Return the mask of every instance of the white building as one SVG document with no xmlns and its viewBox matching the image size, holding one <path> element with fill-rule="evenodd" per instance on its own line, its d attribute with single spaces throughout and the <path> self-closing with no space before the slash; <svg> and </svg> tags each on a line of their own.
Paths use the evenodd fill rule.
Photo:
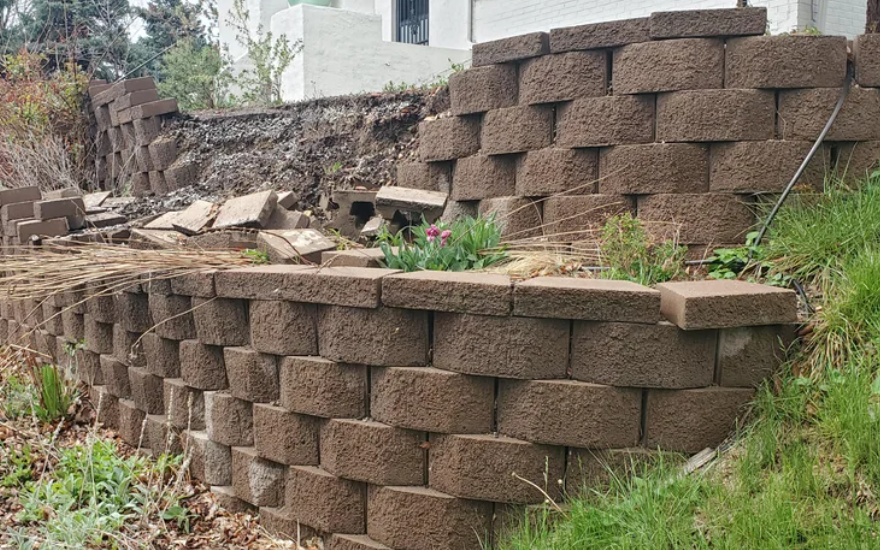
<svg viewBox="0 0 880 550">
<path fill-rule="evenodd" d="M 468 62 L 472 44 L 535 31 L 547 31 L 553 28 L 646 16 L 653 12 L 692 9 L 730 8 L 736 6 L 736 0 L 289 0 L 250 0 L 244 0 L 254 29 L 259 25 L 277 35 L 284 34 L 293 42 L 300 41 L 302 49 L 284 75 L 283 90 L 286 101 L 362 92 L 380 91 L 389 84 L 427 84 L 449 75 L 452 66 Z M 768 7 L 769 31 L 774 34 L 814 28 L 825 34 L 853 36 L 864 32 L 867 0 L 750 0 L 749 5 Z M 239 67 L 248 65 L 246 50 L 234 40 L 235 33 L 226 23 L 223 14 L 230 12 L 233 0 L 219 0 L 218 7 L 221 14 L 220 35 Z"/>
</svg>

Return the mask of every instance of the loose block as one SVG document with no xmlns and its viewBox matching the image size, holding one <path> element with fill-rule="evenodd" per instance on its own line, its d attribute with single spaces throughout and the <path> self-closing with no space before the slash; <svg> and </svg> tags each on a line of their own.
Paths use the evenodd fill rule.
<svg viewBox="0 0 880 550">
<path fill-rule="evenodd" d="M 376 420 L 393 426 L 423 431 L 443 433 L 487 433 L 493 431 L 494 382 L 492 378 L 465 375 L 432 368 L 416 367 L 412 368 L 373 368 L 371 381 L 372 385 L 370 415 Z"/>
<path fill-rule="evenodd" d="M 874 34 L 864 34 L 856 37 L 853 42 L 854 67 L 855 71 L 855 79 L 861 87 L 880 87 L 880 35 Z"/>
<path fill-rule="evenodd" d="M 829 119 L 840 96 L 840 89 L 832 88 L 787 90 L 779 92 L 778 119 L 778 133 L 780 138 L 794 140 L 815 140 Z M 827 141 L 868 141 L 880 139 L 880 90 L 873 88 L 864 88 L 852 87 L 837 118 L 826 136 Z"/>
<path fill-rule="evenodd" d="M 638 197 L 639 218 L 643 220 L 651 233 L 661 240 L 671 239 L 677 235 L 678 242 L 686 244 L 743 243 L 748 232 L 757 220 L 745 198 L 734 195 L 722 194 L 662 194 Z"/>
<path fill-rule="evenodd" d="M 280 359 L 280 398 L 282 406 L 291 411 L 327 418 L 362 418 L 366 415 L 367 375 L 367 366 L 340 364 L 318 357 L 285 357 Z"/>
<path fill-rule="evenodd" d="M 484 217 L 494 216 L 494 221 L 502 229 L 502 237 L 515 240 L 542 236 L 542 204 L 523 197 L 498 197 L 479 201 L 479 214 Z"/>
<path fill-rule="evenodd" d="M 553 29 L 550 34 L 550 49 L 554 53 L 576 50 L 604 49 L 621 46 L 632 43 L 645 42 L 651 40 L 650 33 L 650 22 L 649 17 L 589 24 L 563 28 Z"/>
<path fill-rule="evenodd" d="M 451 187 L 451 163 L 443 163 L 435 162 L 431 163 L 419 162 L 398 162 L 396 168 L 396 182 L 398 186 L 408 188 L 431 191 L 449 191 Z"/>
<path fill-rule="evenodd" d="M 119 420 L 117 430 L 121 439 L 131 446 L 140 449 L 144 443 L 148 443 L 145 439 L 145 424 L 146 414 L 135 406 L 135 402 L 125 399 L 119 399 L 118 404 Z"/>
<path fill-rule="evenodd" d="M 252 446 L 254 441 L 252 403 L 237 399 L 227 392 L 204 392 L 205 404 L 205 421 L 207 434 L 212 441 L 229 446 Z"/>
<path fill-rule="evenodd" d="M 785 359 L 787 350 L 794 340 L 794 325 L 773 325 L 758 327 L 746 327 L 723 329 L 719 331 L 718 350 L 719 385 L 733 387 L 748 387 L 757 386 L 774 374 Z"/>
<path fill-rule="evenodd" d="M 502 317 L 436 312 L 434 324 L 434 349 L 433 364 L 436 368 L 467 374 L 527 379 L 540 379 L 565 378 L 568 367 L 570 322 L 566 320 L 557 320 L 516 317 Z"/>
<path fill-rule="evenodd" d="M 19 244 L 26 244 L 30 242 L 33 237 L 54 237 L 66 235 L 70 229 L 66 218 L 62 217 L 54 219 L 41 221 L 37 220 L 23 221 L 16 224 Z"/>
<path fill-rule="evenodd" d="M 205 406 L 203 392 L 186 386 L 182 379 L 174 378 L 163 378 L 164 414 L 174 426 L 182 429 L 205 430 Z"/>
<path fill-rule="evenodd" d="M 424 468 L 425 452 L 422 448 L 426 438 L 423 433 L 397 428 L 373 421 L 331 419 L 322 426 L 320 439 L 321 465 L 328 472 L 347 479 L 381 485 L 420 485 L 424 483 Z"/>
<path fill-rule="evenodd" d="M 668 144 L 658 143 L 638 145 L 620 145 L 602 150 L 599 156 L 599 173 L 601 177 L 598 183 L 599 193 L 607 195 L 675 193 L 702 193 L 708 191 L 709 149 L 706 145 L 695 144 L 673 143 Z M 650 166 L 651 170 L 645 170 L 645 166 Z"/>
<path fill-rule="evenodd" d="M 367 531 L 371 538 L 397 548 L 428 550 L 441 546 L 450 550 L 465 550 L 480 547 L 489 538 L 494 508 L 491 503 L 460 499 L 429 488 L 419 487 L 369 487 L 367 503 Z"/>
<path fill-rule="evenodd" d="M 110 355 L 114 354 L 113 337 L 113 326 L 115 325 L 97 322 L 91 315 L 85 314 L 83 318 L 85 342 L 86 348 L 94 353 Z"/>
<path fill-rule="evenodd" d="M 404 273 L 384 278 L 382 290 L 383 302 L 386 306 L 409 309 L 420 309 L 489 315 L 508 315 L 511 307 L 511 282 L 509 276 L 492 274 L 433 271 Z"/>
<path fill-rule="evenodd" d="M 450 198 L 457 201 L 466 201 L 503 196 L 509 196 L 515 194 L 516 158 L 511 155 L 499 155 L 495 156 L 481 155 L 476 155 L 460 159 L 456 162 L 453 174 L 453 183 Z"/>
<path fill-rule="evenodd" d="M 516 166 L 516 184 L 515 195 L 529 197 L 549 196 L 562 194 L 567 195 L 581 195 L 590 194 L 595 191 L 598 174 L 598 158 L 596 150 L 584 149 L 545 148 L 528 152 L 520 158 Z"/>
<path fill-rule="evenodd" d="M 100 366 L 102 374 L 102 379 L 108 393 L 116 397 L 124 399 L 130 398 L 131 394 L 131 390 L 128 372 L 128 367 L 121 363 L 111 356 L 103 355 L 100 358 Z"/>
<path fill-rule="evenodd" d="M 446 161 L 469 156 L 478 152 L 480 148 L 480 118 L 468 117 L 453 117 L 421 122 L 419 126 L 419 153 L 421 160 L 428 162 Z"/>
<path fill-rule="evenodd" d="M 739 281 L 720 281 L 697 281 L 659 284 L 656 288 L 661 294 L 661 312 L 669 320 L 685 330 L 691 330 L 786 324 L 797 322 L 797 299 L 795 291 Z"/>
<path fill-rule="evenodd" d="M 283 504 L 284 496 L 284 482 L 286 475 L 286 470 L 282 465 L 261 458 L 257 455 L 256 450 L 250 447 L 232 447 L 232 485 L 236 495 L 243 500 L 256 506 L 279 506 Z"/>
<path fill-rule="evenodd" d="M 151 332 L 143 335 L 141 342 L 145 361 L 145 369 L 152 374 L 165 378 L 180 378 L 181 368 L 180 342 L 163 338 Z"/>
<path fill-rule="evenodd" d="M 223 348 L 201 344 L 198 340 L 186 340 L 179 343 L 180 369 L 181 377 L 188 386 L 203 390 L 218 390 L 227 388 L 228 384 L 223 355 Z"/>
<path fill-rule="evenodd" d="M 517 67 L 513 65 L 489 65 L 469 69 L 455 73 L 449 78 L 449 91 L 453 115 L 462 115 L 485 112 L 490 110 L 513 106 L 517 104 Z"/>
<path fill-rule="evenodd" d="M 287 472 L 285 501 L 287 510 L 293 519 L 319 531 L 330 533 L 364 533 L 366 528 L 365 521 L 366 512 L 365 493 L 366 489 L 364 484 L 335 476 L 319 468 L 310 466 L 292 466 Z"/>
<path fill-rule="evenodd" d="M 137 408 L 149 415 L 160 415 L 164 413 L 164 398 L 163 379 L 157 376 L 150 374 L 146 370 L 138 368 L 128 368 L 128 372 L 131 392 L 131 399 L 134 401 Z"/>
<path fill-rule="evenodd" d="M 660 302 L 660 292 L 631 282 L 564 277 L 538 277 L 516 284 L 514 288 L 514 315 L 526 317 L 543 317 L 600 321 L 618 321 L 632 323 L 655 323 L 659 320 Z"/>
<path fill-rule="evenodd" d="M 250 317 L 251 345 L 257 351 L 279 355 L 317 355 L 318 350 L 316 329 L 317 319 L 317 306 L 285 301 L 275 301 L 253 300 L 250 304 Z"/>
<path fill-rule="evenodd" d="M 196 338 L 195 326 L 193 321 L 192 304 L 191 298 L 187 296 L 167 295 L 152 293 L 149 296 L 149 305 L 151 316 L 155 324 L 155 333 L 164 338 L 179 340 L 183 340 Z"/>
<path fill-rule="evenodd" d="M 654 117 L 655 101 L 652 95 L 642 96 L 611 96 L 579 99 L 559 106 L 557 112 L 557 129 L 556 146 L 569 148 L 582 147 L 594 147 L 621 144 L 645 143 L 654 141 Z"/>
<path fill-rule="evenodd" d="M 193 318 L 197 338 L 204 344 L 222 346 L 234 346 L 247 345 L 250 341 L 248 326 L 247 303 L 243 300 L 216 298 L 196 298 L 192 298 Z"/>
<path fill-rule="evenodd" d="M 645 446 L 675 452 L 696 453 L 706 448 L 713 448 L 722 443 L 735 428 L 737 417 L 742 414 L 754 395 L 754 390 L 749 388 L 730 388 L 711 387 L 707 388 L 682 390 L 649 390 L 647 400 Z"/>
<path fill-rule="evenodd" d="M 153 322 L 150 313 L 148 295 L 129 292 L 121 292 L 114 295 L 116 307 L 116 316 L 122 326 L 127 330 L 134 332 L 145 332 L 153 327 Z"/>
<path fill-rule="evenodd" d="M 633 198 L 620 195 L 582 195 L 578 196 L 554 196 L 547 198 L 544 202 L 544 232 L 556 242 L 570 242 L 593 239 L 597 237 L 609 218 L 620 214 L 636 212 Z"/>
<path fill-rule="evenodd" d="M 690 38 L 686 39 L 656 41 L 627 45 L 613 52 L 613 91 L 615 95 L 674 91 L 679 90 L 717 89 L 724 87 L 725 49 L 724 43 L 721 39 Z M 729 86 L 733 87 L 752 87 L 750 86 Z"/>
<path fill-rule="evenodd" d="M 320 355 L 334 361 L 382 366 L 421 366 L 427 362 L 428 342 L 428 312 L 391 308 L 365 309 L 334 306 L 321 306 L 318 313 L 318 334 Z"/>
<path fill-rule="evenodd" d="M 765 90 L 706 90 L 682 91 L 659 94 L 657 101 L 657 140 L 667 142 L 749 141 L 757 141 L 773 139 L 775 135 L 775 93 Z"/>
<path fill-rule="evenodd" d="M 277 203 L 277 196 L 274 191 L 265 191 L 228 200 L 222 205 L 213 224 L 213 228 L 234 227 L 264 227 Z"/>
<path fill-rule="evenodd" d="M 521 103 L 528 104 L 554 103 L 592 96 L 604 96 L 608 88 L 608 72 L 607 54 L 603 51 L 582 51 L 543 56 L 527 61 L 521 65 L 519 79 L 520 99 Z"/>
<path fill-rule="evenodd" d="M 847 38 L 842 36 L 759 36 L 729 40 L 727 44 L 725 88 L 830 88 L 842 86 L 846 77 L 847 63 Z"/>
<path fill-rule="evenodd" d="M 712 163 L 709 175 L 709 189 L 714 192 L 757 193 L 778 193 L 782 192 L 802 163 L 812 146 L 811 142 L 781 141 L 773 141 L 760 142 L 738 142 L 712 144 Z M 808 165 L 806 170 L 799 180 L 797 185 L 806 186 L 818 191 L 823 189 L 825 178 L 825 167 L 821 155 L 817 155 Z"/>
<path fill-rule="evenodd" d="M 472 54 L 472 66 L 478 67 L 500 63 L 506 63 L 546 55 L 549 51 L 549 34 L 544 32 L 535 32 L 498 40 L 474 44 Z"/>
<path fill-rule="evenodd" d="M 353 249 L 337 251 L 327 251 L 322 253 L 321 258 L 321 264 L 328 267 L 361 267 L 378 268 L 382 267 L 380 261 L 385 259 L 384 252 L 379 248 L 364 248 L 362 249 Z"/>
<path fill-rule="evenodd" d="M 0 206 L 4 206 L 8 204 L 26 202 L 32 202 L 41 200 L 42 197 L 40 188 L 36 186 L 30 186 L 3 190 L 0 193 Z"/>
<path fill-rule="evenodd" d="M 252 349 L 241 347 L 228 347 L 223 349 L 223 356 L 228 378 L 230 393 L 236 398 L 256 403 L 268 403 L 279 399 L 279 382 L 276 356 L 260 353 Z"/>
<path fill-rule="evenodd" d="M 429 456 L 429 487 L 462 498 L 499 502 L 520 503 L 544 503 L 544 491 L 554 498 L 559 495 L 558 481 L 563 478 L 565 448 L 539 445 L 503 436 L 483 435 L 434 435 L 430 440 L 431 446 Z M 517 478 L 513 474 L 536 485 L 540 490 Z"/>
<path fill-rule="evenodd" d="M 266 404 L 253 404 L 254 444 L 259 455 L 264 458 L 282 464 L 319 465 L 319 424 L 316 418 L 291 412 L 283 408 Z"/>
<path fill-rule="evenodd" d="M 491 155 L 516 153 L 550 146 L 553 140 L 553 111 L 550 107 L 536 106 L 523 106 L 492 110 L 484 116 L 481 137 L 482 152 Z"/>
<path fill-rule="evenodd" d="M 650 37 L 655 39 L 686 37 L 729 36 L 763 35 L 766 31 L 767 23 L 767 7 L 747 7 L 745 8 L 697 10 L 658 12 L 651 13 L 650 22 Z"/>
<path fill-rule="evenodd" d="M 684 331 L 669 323 L 662 323 L 651 325 L 607 322 L 575 322 L 573 332 L 571 374 L 572 378 L 590 383 L 629 387 L 645 387 L 674 389 L 710 386 L 714 381 L 717 331 Z"/>
<path fill-rule="evenodd" d="M 187 431 L 187 447 L 191 454 L 192 458 L 190 466 L 191 471 L 196 478 L 210 485 L 230 485 L 232 480 L 231 448 L 211 441 L 205 431 Z"/>
<path fill-rule="evenodd" d="M 534 381 L 502 380 L 499 387 L 498 406 L 498 431 L 502 434 L 537 443 L 592 448 L 614 448 L 634 446 L 639 442 L 640 433 L 642 389 L 621 388 L 566 380 L 556 381 Z"/>
</svg>

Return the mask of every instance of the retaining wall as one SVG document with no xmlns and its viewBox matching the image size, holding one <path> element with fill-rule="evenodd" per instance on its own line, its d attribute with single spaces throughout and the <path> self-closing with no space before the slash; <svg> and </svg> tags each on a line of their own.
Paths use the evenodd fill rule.
<svg viewBox="0 0 880 550">
<path fill-rule="evenodd" d="M 24 341 L 63 362 L 71 360 L 90 387 L 101 421 L 117 429 L 124 441 L 156 452 L 190 449 L 193 473 L 210 485 L 223 504 L 236 509 L 259 508 L 264 526 L 288 536 L 322 534 L 327 550 L 388 548 L 421 550 L 479 548 L 529 505 L 545 501 L 540 488 L 556 499 L 604 477 L 606 463 L 619 466 L 650 456 L 658 448 L 690 454 L 721 443 L 734 427 L 737 415 L 753 396 L 754 386 L 774 371 L 797 316 L 794 292 L 731 281 L 668 283 L 651 289 L 631 283 L 567 278 L 541 278 L 515 283 L 503 275 L 435 272 L 404 274 L 393 270 L 345 267 L 264 266 L 146 281 L 125 291 L 80 302 L 101 290 L 98 286 L 45 300 L 0 301 L 0 337 Z M 64 348 L 83 340 L 85 345 L 71 359 Z"/>
</svg>

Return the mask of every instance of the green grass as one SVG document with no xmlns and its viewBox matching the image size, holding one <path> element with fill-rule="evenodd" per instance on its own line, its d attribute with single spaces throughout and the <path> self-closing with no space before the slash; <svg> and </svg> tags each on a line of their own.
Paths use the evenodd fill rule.
<svg viewBox="0 0 880 550">
<path fill-rule="evenodd" d="M 669 466 L 649 467 L 633 479 L 615 481 L 575 500 L 561 518 L 547 515 L 529 523 L 494 545 L 498 550 L 635 549 L 743 550 L 750 549 L 880 549 L 877 521 L 880 517 L 880 356 L 880 178 L 875 177 L 856 187 L 859 191 L 849 194 L 837 187 L 816 200 L 784 207 L 761 253 L 775 270 L 811 284 L 822 293 L 813 319 L 814 331 L 807 345 L 783 367 L 778 380 L 757 391 L 753 417 L 730 452 L 704 472 L 685 476 Z"/>
</svg>

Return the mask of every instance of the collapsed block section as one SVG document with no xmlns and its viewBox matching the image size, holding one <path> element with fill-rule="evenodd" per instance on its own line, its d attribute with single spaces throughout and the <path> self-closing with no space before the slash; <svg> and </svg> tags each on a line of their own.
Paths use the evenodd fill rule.
<svg viewBox="0 0 880 550">
<path fill-rule="evenodd" d="M 481 138 L 481 144 L 483 153 L 491 155 L 517 153 L 546 147 L 550 146 L 553 140 L 553 108 L 534 106 L 521 106 L 494 110 L 487 113 L 484 117 Z"/>
<path fill-rule="evenodd" d="M 735 39 L 727 41 L 726 72 L 726 88 L 821 88 L 842 86 L 846 77 L 847 63 L 847 39 L 842 36 L 759 36 Z"/>
<path fill-rule="evenodd" d="M 279 399 L 279 380 L 277 362 L 277 358 L 272 355 L 260 353 L 252 349 L 240 347 L 228 347 L 223 349 L 223 357 L 226 370 L 230 393 L 236 398 L 256 403 L 268 403 Z"/>
<path fill-rule="evenodd" d="M 559 494 L 558 481 L 564 478 L 565 447 L 539 445 L 503 436 L 483 435 L 437 435 L 430 438 L 429 471 L 429 487 L 462 498 L 499 502 L 520 503 L 544 503 L 544 491 L 552 497 Z M 534 484 L 534 486 L 516 478 L 513 474 Z"/>
<path fill-rule="evenodd" d="M 366 510 L 365 495 L 366 487 L 361 483 L 337 477 L 320 468 L 309 466 L 293 466 L 288 469 L 286 483 L 286 508 L 292 519 L 322 532 L 359 534 L 365 532 L 366 527 L 365 522 Z"/>
<path fill-rule="evenodd" d="M 490 110 L 513 106 L 517 104 L 517 69 L 515 65 L 487 65 L 489 66 L 476 67 L 453 74 L 449 79 L 449 90 L 452 112 L 456 115 L 462 115 L 485 112 Z"/>
<path fill-rule="evenodd" d="M 205 420 L 207 433 L 212 441 L 229 446 L 253 446 L 253 424 L 252 403 L 235 398 L 227 392 L 204 392 L 205 404 Z"/>
<path fill-rule="evenodd" d="M 321 466 L 330 473 L 348 479 L 380 485 L 420 485 L 424 484 L 425 437 L 423 433 L 397 428 L 373 421 L 331 419 L 322 426 L 320 439 L 321 457 Z"/>
<path fill-rule="evenodd" d="M 255 506 L 279 506 L 283 503 L 284 495 L 284 483 L 286 475 L 285 466 L 260 458 L 253 447 L 232 447 L 232 486 L 237 497 Z"/>
<path fill-rule="evenodd" d="M 598 160 L 596 150 L 582 149 L 548 148 L 530 151 L 520 158 L 516 166 L 516 195 L 530 197 L 560 195 L 579 195 L 590 194 L 595 191 L 598 174 Z"/>
<path fill-rule="evenodd" d="M 280 360 L 280 398 L 282 406 L 289 410 L 325 418 L 363 418 L 366 413 L 367 377 L 367 366 L 341 364 L 318 357 L 285 357 Z"/>
<path fill-rule="evenodd" d="M 318 313 L 318 334 L 320 355 L 334 361 L 381 366 L 418 366 L 426 364 L 428 348 L 428 312 L 389 308 L 365 309 L 336 306 L 321 306 Z"/>
<path fill-rule="evenodd" d="M 532 381 L 502 380 L 499 387 L 498 406 L 498 431 L 502 434 L 537 443 L 590 448 L 617 448 L 635 446 L 639 443 L 640 433 L 642 389 L 622 388 L 566 380 L 558 381 Z"/>
<path fill-rule="evenodd" d="M 506 315 L 510 313 L 511 295 L 511 282 L 509 276 L 492 274 L 433 271 L 421 271 L 390 276 L 384 279 L 382 290 L 383 302 L 386 306 L 411 309 L 421 309 L 490 315 Z"/>
<path fill-rule="evenodd" d="M 613 96 L 579 99 L 559 106 L 557 112 L 557 131 L 556 146 L 569 148 L 582 147 L 596 147 L 620 144 L 645 143 L 654 141 L 654 117 L 655 101 L 653 96 Z"/>
<path fill-rule="evenodd" d="M 527 61 L 521 65 L 519 79 L 520 101 L 525 104 L 554 103 L 592 96 L 605 96 L 608 85 L 608 73 L 607 54 L 603 51 L 582 51 L 543 56 Z"/>
<path fill-rule="evenodd" d="M 716 89 L 724 87 L 725 48 L 722 39 L 689 38 L 676 40 L 654 41 L 628 45 L 614 51 L 613 66 L 613 90 L 615 94 L 628 94 L 662 92 L 681 90 Z"/>
<path fill-rule="evenodd" d="M 198 339 L 205 344 L 223 346 L 237 346 L 249 344 L 250 340 L 246 303 L 242 300 L 215 298 L 197 298 L 192 298 L 193 318 L 195 330 Z"/>
<path fill-rule="evenodd" d="M 184 382 L 189 386 L 202 390 L 220 390 L 228 387 L 228 383 L 222 348 L 214 346 L 207 346 L 196 340 L 187 340 L 180 342 L 179 346 L 180 362 L 180 375 Z"/>
<path fill-rule="evenodd" d="M 567 277 L 538 277 L 516 284 L 514 288 L 514 315 L 529 317 L 540 317 L 602 321 L 620 321 L 634 323 L 654 323 L 659 319 L 660 303 L 660 294 L 656 291 L 632 282 L 573 278 Z"/>
<path fill-rule="evenodd" d="M 606 195 L 678 193 L 702 193 L 708 191 L 709 150 L 707 146 L 696 144 L 672 143 L 666 144 L 659 143 L 640 145 L 620 145 L 607 149 L 603 149 L 599 157 L 599 171 L 601 178 L 598 183 L 599 193 Z M 650 166 L 651 170 L 645 170 L 645 166 Z"/>
<path fill-rule="evenodd" d="M 264 458 L 282 464 L 319 465 L 319 425 L 314 417 L 297 414 L 280 407 L 266 404 L 253 404 L 254 444 L 259 455 Z"/>
<path fill-rule="evenodd" d="M 659 94 L 657 101 L 657 140 L 667 142 L 749 141 L 757 141 L 773 139 L 775 135 L 775 92 L 764 90 L 729 90 L 708 90 L 682 91 Z"/>
<path fill-rule="evenodd" d="M 252 300 L 250 304 L 251 345 L 257 351 L 279 355 L 317 355 L 318 343 L 316 330 L 317 318 L 317 305 L 280 301 Z"/>
<path fill-rule="evenodd" d="M 663 283 L 656 286 L 661 295 L 661 312 L 670 321 L 685 330 L 692 330 L 787 324 L 797 322 L 797 297 L 795 291 L 740 281 L 693 281 L 689 282 Z"/>
<path fill-rule="evenodd" d="M 544 379 L 565 378 L 568 369 L 570 321 L 566 320 L 511 317 L 501 317 L 437 312 L 435 316 L 433 365 L 440 369 L 481 376 L 494 376 L 527 379 Z"/>
</svg>

